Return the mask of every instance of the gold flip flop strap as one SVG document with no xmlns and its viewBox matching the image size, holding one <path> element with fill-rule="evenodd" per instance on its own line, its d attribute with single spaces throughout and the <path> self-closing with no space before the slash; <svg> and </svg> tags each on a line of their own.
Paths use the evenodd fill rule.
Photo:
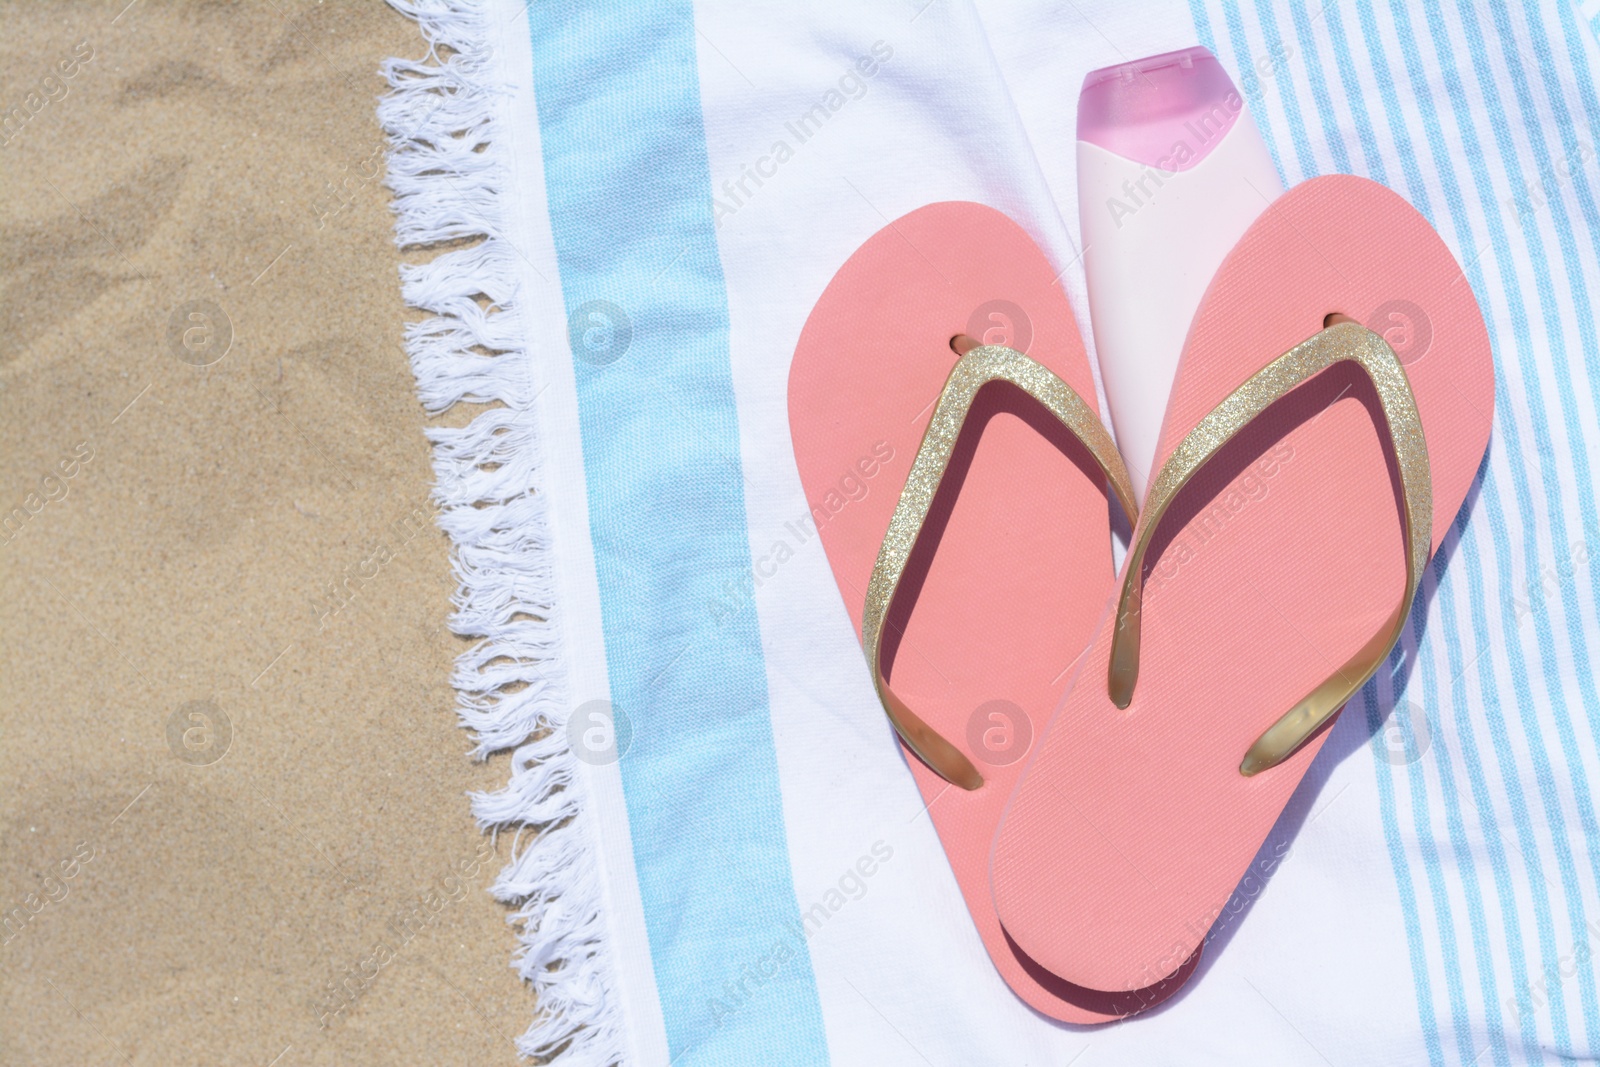
<svg viewBox="0 0 1600 1067">
<path fill-rule="evenodd" d="M 1383 627 L 1356 653 L 1268 728 L 1247 751 L 1239 770 L 1246 777 L 1281 763 L 1322 726 L 1375 672 L 1398 639 L 1414 599 L 1430 551 L 1432 523 L 1431 473 L 1422 425 L 1406 374 L 1391 348 L 1379 336 L 1351 321 L 1329 327 L 1282 355 L 1245 382 L 1194 427 L 1166 461 L 1146 496 L 1144 521 L 1135 536 L 1119 603 L 1108 676 L 1108 689 L 1115 706 L 1125 709 L 1131 702 L 1139 671 L 1144 555 L 1167 507 L 1200 468 L 1252 419 L 1304 381 L 1338 362 L 1358 363 L 1374 385 L 1382 407 L 1401 482 L 1407 576 L 1404 596 Z"/>
<path fill-rule="evenodd" d="M 983 777 L 963 753 L 910 710 L 889 687 L 879 664 L 884 622 L 975 397 L 982 387 L 993 381 L 1008 381 L 1036 400 L 1089 450 L 1132 523 L 1138 518 L 1129 476 L 1110 436 L 1096 414 L 1070 386 L 1044 366 L 1020 352 L 1003 346 L 977 346 L 966 352 L 955 365 L 941 393 L 880 549 L 867 591 L 862 632 L 875 688 L 891 723 L 905 744 L 927 765 L 948 781 L 971 791 L 983 785 Z"/>
</svg>

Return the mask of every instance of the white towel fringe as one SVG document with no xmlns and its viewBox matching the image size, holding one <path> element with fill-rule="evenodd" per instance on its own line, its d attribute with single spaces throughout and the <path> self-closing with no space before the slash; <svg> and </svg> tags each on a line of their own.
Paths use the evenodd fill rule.
<svg viewBox="0 0 1600 1067">
<path fill-rule="evenodd" d="M 422 404 L 434 415 L 461 401 L 504 405 L 483 410 L 464 428 L 431 428 L 440 526 L 452 537 L 458 586 L 451 629 L 482 640 L 459 657 L 453 677 L 462 725 L 473 731 L 477 759 L 514 746 L 510 781 L 503 790 L 472 795 L 472 809 L 481 829 L 513 832 L 512 858 L 491 889 L 496 899 L 511 904 L 521 944 L 512 964 L 535 989 L 539 1016 L 517 1043 L 521 1053 L 567 1067 L 609 1067 L 622 1062 L 622 1021 L 614 990 L 587 795 L 568 744 L 566 703 L 544 498 L 532 490 L 540 481 L 542 458 L 533 418 L 529 335 L 518 307 L 516 254 L 503 236 L 505 152 L 495 140 L 495 105 L 506 89 L 496 80 L 488 46 L 489 14 L 472 0 L 389 0 L 418 23 L 431 48 L 421 61 L 390 59 L 382 69 L 392 91 L 379 103 L 378 117 L 389 136 L 388 183 L 395 193 L 397 242 L 405 249 L 476 238 L 477 243 L 401 269 L 403 299 L 433 316 L 406 328 L 406 343 Z"/>
</svg>

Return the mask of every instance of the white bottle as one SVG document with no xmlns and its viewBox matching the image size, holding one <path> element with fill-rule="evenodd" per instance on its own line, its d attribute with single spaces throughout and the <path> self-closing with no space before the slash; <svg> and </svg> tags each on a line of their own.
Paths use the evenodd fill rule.
<svg viewBox="0 0 1600 1067">
<path fill-rule="evenodd" d="M 1079 101 L 1077 136 L 1079 206 L 1092 328 L 1113 426 L 1139 502 L 1143 503 L 1167 401 L 1188 328 L 1215 271 L 1246 229 L 1283 190 L 1277 170 L 1241 95 L 1221 65 L 1207 49 L 1196 47 L 1094 71 L 1086 77 Z"/>
</svg>

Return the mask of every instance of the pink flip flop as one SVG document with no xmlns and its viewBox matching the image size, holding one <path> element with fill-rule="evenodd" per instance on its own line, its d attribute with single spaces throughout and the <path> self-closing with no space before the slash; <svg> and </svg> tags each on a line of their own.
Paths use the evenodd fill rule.
<svg viewBox="0 0 1600 1067">
<path fill-rule="evenodd" d="M 1072 666 L 1093 633 L 1112 589 L 1107 468 L 1128 498 L 1127 477 L 1096 412 L 1093 379 L 1077 326 L 1048 262 L 1024 231 L 996 210 L 972 203 L 939 203 L 911 212 L 874 235 L 840 268 L 810 315 L 797 346 L 789 381 L 789 413 L 798 469 L 841 594 L 867 652 L 870 669 L 984 944 L 1005 981 L 1032 1007 L 1056 1019 L 1085 1023 L 1117 1018 L 1161 1000 L 1182 983 L 1187 971 L 1136 993 L 1079 988 L 1038 967 L 1007 940 L 992 907 L 988 876 L 989 852 L 1000 814 L 1038 730 L 1060 699 Z M 965 332 L 985 343 L 957 357 L 951 338 Z"/>
<path fill-rule="evenodd" d="M 1006 931 L 1038 964 L 1069 981 L 1101 989 L 1140 988 L 1166 975 L 1198 949 L 1318 750 L 1339 707 L 1381 665 L 1403 626 L 1428 556 L 1443 539 L 1470 488 L 1489 439 L 1494 399 L 1492 353 L 1481 314 L 1454 258 L 1423 217 L 1396 194 L 1363 178 L 1330 175 L 1284 193 L 1250 228 L 1216 274 L 1190 328 L 1161 435 L 1158 468 L 1117 586 L 1118 605 L 1095 638 L 1002 818 L 992 857 L 993 901 Z M 1387 343 L 1357 322 L 1408 324 Z"/>
</svg>

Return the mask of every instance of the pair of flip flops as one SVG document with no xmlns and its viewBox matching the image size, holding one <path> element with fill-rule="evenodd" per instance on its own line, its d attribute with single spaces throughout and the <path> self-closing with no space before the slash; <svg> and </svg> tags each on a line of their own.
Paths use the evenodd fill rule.
<svg viewBox="0 0 1600 1067">
<path fill-rule="evenodd" d="M 839 270 L 808 319 L 792 362 L 788 400 L 796 460 L 838 587 L 861 637 L 872 681 L 899 738 L 981 938 L 1002 977 L 1030 1006 L 1058 1020 L 1089 1024 L 1123 1017 L 1162 1001 L 1193 973 L 1202 944 L 1321 745 L 1341 705 L 1383 664 L 1404 626 L 1425 568 L 1470 490 L 1490 435 L 1494 388 L 1490 345 L 1480 311 L 1456 261 L 1422 216 L 1390 190 L 1360 178 L 1330 175 L 1291 188 L 1254 223 L 1215 275 L 1187 335 L 1143 509 L 1135 509 L 1123 464 L 1101 422 L 1081 333 L 1049 263 L 1023 230 L 999 212 L 973 203 L 937 203 L 902 217 L 868 240 Z M 1426 342 L 1395 347 L 1369 328 L 1396 307 L 1430 328 Z M 1115 501 L 1133 524 L 1121 573 L 1114 575 L 1110 531 Z"/>
</svg>

